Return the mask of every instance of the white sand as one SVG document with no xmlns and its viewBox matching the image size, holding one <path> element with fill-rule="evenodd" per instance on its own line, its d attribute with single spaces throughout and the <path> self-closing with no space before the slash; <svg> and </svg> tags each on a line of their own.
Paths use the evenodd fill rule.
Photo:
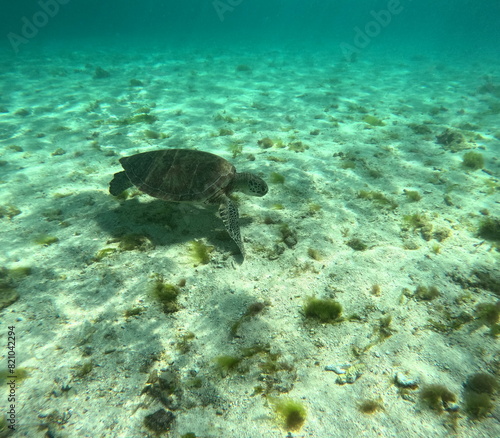
<svg viewBox="0 0 500 438">
<path fill-rule="evenodd" d="M 193 432 L 200 438 L 285 437 L 263 395 L 253 395 L 255 386 L 271 384 L 271 394 L 303 401 L 308 412 L 305 424 L 293 437 L 449 437 L 449 414 L 433 412 L 419 400 L 419 389 L 411 391 L 414 401 L 403 400 L 393 379 L 397 371 L 412 371 L 425 384 L 441 383 L 457 394 L 460 407 L 456 437 L 500 437 L 499 403 L 485 419 L 472 422 L 463 408 L 463 382 L 476 372 L 499 373 L 498 341 L 476 320 L 444 333 L 431 329 L 428 319 L 450 324 L 463 312 L 474 316 L 477 303 L 496 303 L 498 295 L 473 286 L 475 270 L 498 274 L 499 253 L 476 235 L 482 209 L 499 218 L 499 95 L 477 92 L 487 82 L 500 87 L 499 62 L 462 60 L 362 58 L 352 65 L 327 53 L 304 56 L 278 52 L 243 55 L 191 50 L 144 55 L 131 53 L 45 53 L 3 57 L 0 102 L 0 140 L 1 204 L 17 206 L 21 214 L 0 220 L 1 267 L 31 266 L 33 274 L 18 282 L 19 301 L 0 311 L 2 337 L 8 325 L 16 325 L 18 366 L 27 369 L 30 376 L 18 385 L 18 436 L 44 437 L 49 412 L 68 415 L 49 427 L 57 437 L 149 437 L 142 419 L 164 406 L 142 391 L 152 370 L 171 370 L 181 380 L 171 437 Z M 233 162 L 238 170 L 255 172 L 269 181 L 272 171 L 284 175 L 285 184 L 272 184 L 264 199 L 239 195 L 242 231 L 248 255 L 242 264 L 232 241 L 219 239 L 223 226 L 214 209 L 166 204 L 144 195 L 119 202 L 108 193 L 108 181 L 120 170 L 119 157 L 170 146 L 211 151 Z M 466 171 L 461 164 L 464 150 L 453 154 L 435 140 L 447 128 L 457 129 L 465 123 L 473 124 L 476 150 L 485 156 L 485 170 Z M 293 369 L 267 376 L 258 365 L 270 357 L 263 353 L 243 360 L 240 370 L 223 377 L 212 360 L 221 354 L 237 355 L 254 344 L 265 344 Z M 344 316 L 358 315 L 360 319 L 325 325 L 306 322 L 300 310 L 306 297 L 334 298 L 344 306 Z M 180 311 L 167 315 L 147 295 L 154 272 L 172 283 L 187 279 L 179 297 Z M 124 232 L 146 234 L 153 243 L 144 250 L 118 251 L 96 263 L 91 260 L 103 248 L 118 247 L 112 240 Z M 447 228 L 452 234 L 442 242 L 424 240 L 419 230 L 405 229 L 403 216 L 424 213 L 435 230 Z M 364 374 L 352 384 L 337 385 L 337 375 L 324 369 L 326 365 L 363 362 Z M 187 248 L 194 238 L 214 246 L 210 263 L 194 267 Z M 391 315 L 393 334 L 356 358 L 352 347 L 362 349 L 378 338 L 373 332 L 382 317 Z M 229 336 L 232 324 L 256 301 L 270 302 L 262 313 L 243 322 L 236 337 Z M 403 296 L 403 287 L 413 292 L 418 285 L 437 286 L 441 295 L 430 302 Z M 256 143 L 264 137 L 309 145 L 304 153 L 276 147 L 263 149 Z M 380 191 L 399 205 L 394 210 L 356 196 L 360 190 Z M 120 126 L 118 122 L 147 106 L 159 121 Z M 385 410 L 368 416 L 356 408 L 361 400 L 381 398 Z M 284 222 L 296 233 L 297 243 L 291 249 L 283 243 L 279 225 Z M 60 241 L 44 248 L 32 241 L 41 234 L 55 235 Z M 191 331 L 195 336 L 187 353 L 175 348 L 180 338 Z M 345 242 L 357 237 L 369 245 L 367 251 L 354 251 Z M 95 366 L 88 375 L 78 378 L 76 368 L 90 359 Z M 241 140 L 243 153 L 233 159 L 227 145 Z M 380 118 L 386 126 L 372 126 L 362 121 L 367 114 Z M 420 136 L 407 126 L 411 123 L 428 126 L 430 132 Z M 403 190 L 418 190 L 423 199 L 410 203 Z M 166 139 L 147 139 L 143 132 L 148 129 L 168 135 Z M 123 311 L 136 306 L 144 307 L 141 315 L 126 318 Z M 97 65 L 109 72 L 110 78 L 92 79 Z M 202 388 L 190 388 L 187 382 L 195 376 L 201 378 Z M 308 256 L 309 247 L 320 251 L 319 262 Z M 373 284 L 380 284 L 380 297 L 370 293 Z M 4 369 L 6 350 L 0 350 L 0 369 Z M 7 397 L 2 387 L 0 405 L 3 413 Z M 217 136 L 221 128 L 232 129 L 233 135 Z M 142 80 L 144 86 L 130 87 L 130 79 Z M 217 115 L 230 116 L 234 121 L 217 120 Z M 244 63 L 252 71 L 236 71 Z M 340 167 L 351 160 L 355 168 Z M 311 213 L 311 203 L 322 207 Z M 24 107 L 29 115 L 15 114 Z M 60 147 L 65 154 L 52 155 Z"/>
</svg>

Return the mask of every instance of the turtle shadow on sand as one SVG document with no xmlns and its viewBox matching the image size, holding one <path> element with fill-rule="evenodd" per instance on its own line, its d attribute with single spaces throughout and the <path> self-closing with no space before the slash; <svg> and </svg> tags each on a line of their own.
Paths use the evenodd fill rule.
<svg viewBox="0 0 500 438">
<path fill-rule="evenodd" d="M 217 208 L 213 206 L 168 202 L 149 198 L 146 203 L 138 198 L 132 198 L 121 202 L 114 208 L 103 209 L 94 217 L 101 228 L 113 238 L 120 238 L 126 235 L 137 235 L 146 237 L 155 247 L 167 246 L 205 238 L 209 244 L 232 253 L 238 253 L 238 249 L 224 228 L 217 214 Z M 239 218 L 242 226 L 251 222 L 251 218 Z"/>
</svg>

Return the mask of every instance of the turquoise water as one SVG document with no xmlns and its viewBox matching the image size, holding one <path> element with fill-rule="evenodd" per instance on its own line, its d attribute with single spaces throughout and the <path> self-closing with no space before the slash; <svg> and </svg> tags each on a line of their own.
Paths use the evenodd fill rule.
<svg viewBox="0 0 500 438">
<path fill-rule="evenodd" d="M 358 28 L 369 37 L 359 37 L 361 46 L 370 41 L 368 50 L 403 51 L 408 53 L 437 52 L 444 54 L 449 51 L 466 56 L 478 52 L 495 52 L 500 35 L 499 25 L 500 6 L 496 0 L 477 2 L 468 0 L 448 1 L 377 0 L 369 1 L 304 1 L 190 0 L 182 2 L 145 0 L 141 2 L 128 1 L 112 2 L 65 0 L 30 1 L 24 0 L 4 5 L 0 25 L 3 35 L 2 44 L 17 51 L 28 45 L 63 45 L 69 43 L 78 45 L 88 40 L 98 39 L 100 47 L 115 44 L 134 45 L 138 39 L 147 45 L 192 44 L 224 48 L 243 44 L 247 51 L 249 45 L 257 44 L 269 48 L 295 47 L 314 51 L 319 48 L 329 50 L 335 57 L 341 43 L 354 44 Z M 17 37 L 24 39 L 21 44 Z"/>
<path fill-rule="evenodd" d="M 43 437 L 131 438 L 157 436 L 212 438 L 491 437 L 500 436 L 498 336 L 500 281 L 500 58 L 500 3 L 496 1 L 253 1 L 249 0 L 177 1 L 18 0 L 2 6 L 0 49 L 0 337 L 0 436 Z M 177 167 L 159 190 L 156 184 L 170 163 L 157 157 L 171 157 L 173 149 L 187 150 L 187 165 Z M 256 197 L 234 173 L 250 172 L 266 182 Z M 197 150 L 216 154 L 213 168 Z M 123 158 L 149 152 L 149 162 Z M 213 203 L 167 202 L 195 198 Z M 215 197 L 213 187 L 225 190 Z"/>
</svg>

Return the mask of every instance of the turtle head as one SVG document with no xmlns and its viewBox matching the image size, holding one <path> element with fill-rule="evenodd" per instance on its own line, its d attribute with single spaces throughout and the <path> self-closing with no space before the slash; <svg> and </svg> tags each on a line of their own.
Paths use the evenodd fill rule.
<svg viewBox="0 0 500 438">
<path fill-rule="evenodd" d="M 268 191 L 268 187 L 265 181 L 261 178 L 254 174 L 244 172 L 246 173 L 238 173 L 236 176 L 236 182 L 234 190 L 242 192 L 249 195 L 263 197 Z"/>
</svg>

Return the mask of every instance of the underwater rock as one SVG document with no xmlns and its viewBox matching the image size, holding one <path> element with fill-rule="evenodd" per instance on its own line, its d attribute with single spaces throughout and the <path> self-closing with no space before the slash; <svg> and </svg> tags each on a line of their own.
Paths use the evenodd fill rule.
<svg viewBox="0 0 500 438">
<path fill-rule="evenodd" d="M 436 136 L 437 143 L 442 145 L 444 150 L 448 150 L 454 152 L 460 151 L 472 147 L 466 140 L 462 133 L 449 129 L 447 129 L 440 134 Z"/>
<path fill-rule="evenodd" d="M 293 141 L 295 142 L 291 142 L 288 146 L 288 149 L 295 152 L 303 152 L 309 149 L 309 146 L 305 144 L 301 141 Z"/>
<path fill-rule="evenodd" d="M 266 137 L 257 141 L 258 144 L 261 148 L 266 149 L 271 148 L 274 144 L 273 140 L 268 137 Z"/>
<path fill-rule="evenodd" d="M 53 156 L 57 156 L 66 154 L 66 151 L 64 149 L 60 148 L 57 149 L 50 154 Z"/>
<path fill-rule="evenodd" d="M 478 88 L 478 93 L 483 94 L 490 94 L 497 97 L 500 97 L 500 84 L 496 84 L 492 82 L 490 78 L 487 78 L 487 79 L 486 83 L 485 83 Z"/>
<path fill-rule="evenodd" d="M 409 388 L 414 389 L 418 387 L 419 380 L 418 376 L 413 373 L 408 371 L 406 372 L 398 371 L 395 376 L 395 381 L 396 385 L 405 388 Z"/>
<path fill-rule="evenodd" d="M 144 425 L 150 430 L 156 433 L 161 433 L 169 431 L 174 420 L 175 420 L 175 416 L 172 412 L 160 409 L 154 413 L 149 415 L 144 418 Z"/>
<path fill-rule="evenodd" d="M 346 373 L 346 369 L 348 369 L 353 365 L 350 363 L 343 363 L 345 364 L 340 364 L 328 365 L 324 367 L 325 371 L 332 371 L 339 375 L 344 374 Z"/>
<path fill-rule="evenodd" d="M 110 73 L 102 68 L 98 66 L 95 70 L 93 77 L 93 79 L 99 79 L 108 78 L 110 75 Z"/>
<path fill-rule="evenodd" d="M 432 132 L 431 128 L 428 126 L 424 124 L 411 123 L 407 125 L 415 134 L 420 135 L 424 135 L 431 134 Z"/>
<path fill-rule="evenodd" d="M 286 244 L 287 247 L 291 249 L 292 248 L 296 245 L 298 241 L 297 236 L 297 232 L 289 227 L 287 224 L 282 224 L 280 227 L 280 232 L 282 237 L 282 241 Z"/>
<path fill-rule="evenodd" d="M 13 115 L 20 116 L 24 117 L 30 115 L 30 111 L 25 108 L 23 108 L 16 110 Z"/>
<path fill-rule="evenodd" d="M 352 384 L 362 375 L 365 368 L 365 365 L 361 363 L 349 366 L 351 367 L 344 368 L 345 374 L 339 374 L 336 380 L 337 384 L 343 385 L 347 383 Z"/>
<path fill-rule="evenodd" d="M 245 64 L 241 64 L 237 66 L 236 69 L 237 72 L 251 72 L 252 70 L 253 69 L 249 66 Z"/>
<path fill-rule="evenodd" d="M 130 83 L 130 86 L 136 87 L 140 87 L 144 85 L 144 84 L 141 80 L 135 79 L 131 79 L 129 83 Z"/>
</svg>

